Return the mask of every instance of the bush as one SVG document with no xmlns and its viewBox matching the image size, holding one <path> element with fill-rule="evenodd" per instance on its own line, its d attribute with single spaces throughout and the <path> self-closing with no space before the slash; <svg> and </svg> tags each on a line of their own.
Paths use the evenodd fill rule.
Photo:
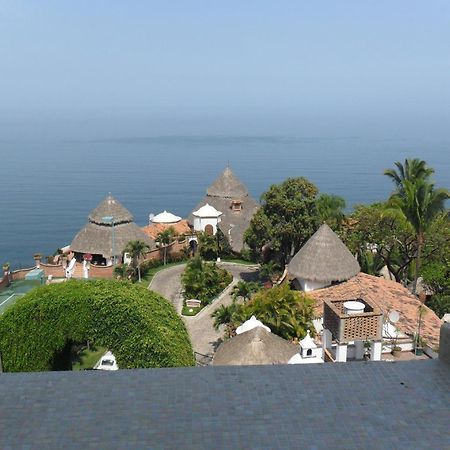
<svg viewBox="0 0 450 450">
<path fill-rule="evenodd" d="M 55 361 L 68 345 L 89 342 L 95 345 L 110 349 L 115 355 L 120 368 L 194 366 L 192 349 L 188 335 L 182 321 L 168 301 L 157 294 L 132 283 L 107 280 L 87 281 L 76 281 L 40 287 L 30 292 L 20 299 L 0 317 L 0 349 L 4 370 L 9 372 L 24 371 L 42 371 L 51 370 Z"/>
<path fill-rule="evenodd" d="M 203 306 L 210 303 L 214 297 L 226 288 L 231 282 L 233 278 L 231 274 L 227 271 L 218 267 L 214 262 L 204 262 L 199 256 L 189 261 L 182 276 L 182 283 L 184 291 L 184 295 L 185 299 L 197 299 L 201 301 Z"/>
</svg>

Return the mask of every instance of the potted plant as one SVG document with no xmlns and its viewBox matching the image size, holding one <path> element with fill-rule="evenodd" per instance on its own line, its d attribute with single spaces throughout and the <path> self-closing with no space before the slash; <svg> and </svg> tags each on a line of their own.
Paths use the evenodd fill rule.
<svg viewBox="0 0 450 450">
<path fill-rule="evenodd" d="M 423 355 L 423 349 L 426 344 L 426 341 L 420 336 L 416 334 L 414 336 L 414 340 L 415 348 L 414 352 L 416 356 L 420 356 Z"/>
</svg>

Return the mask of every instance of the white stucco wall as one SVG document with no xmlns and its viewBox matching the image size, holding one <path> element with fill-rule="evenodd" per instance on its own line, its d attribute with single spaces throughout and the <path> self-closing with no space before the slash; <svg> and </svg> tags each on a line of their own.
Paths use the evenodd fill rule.
<svg viewBox="0 0 450 450">
<path fill-rule="evenodd" d="M 213 228 L 213 233 L 216 234 L 217 230 L 217 225 L 220 220 L 221 219 L 215 218 L 206 218 L 194 217 L 194 230 L 197 231 L 204 231 L 206 226 L 210 224 Z"/>
<path fill-rule="evenodd" d="M 303 291 L 307 292 L 326 287 L 330 285 L 329 283 L 302 279 L 299 279 L 298 281 Z"/>
</svg>

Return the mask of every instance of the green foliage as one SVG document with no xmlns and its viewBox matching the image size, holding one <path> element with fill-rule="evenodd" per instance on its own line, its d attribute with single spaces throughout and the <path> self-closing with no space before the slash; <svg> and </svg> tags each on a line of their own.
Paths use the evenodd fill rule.
<svg viewBox="0 0 450 450">
<path fill-rule="evenodd" d="M 110 349 L 115 354 L 119 368 L 169 367 L 194 365 L 192 349 L 187 332 L 181 320 L 169 302 L 157 294 L 139 286 L 128 283 L 107 280 L 87 281 L 89 282 L 76 281 L 45 286 L 33 290 L 20 299 L 0 317 L 0 349 L 4 370 L 9 372 L 22 371 L 42 371 L 51 370 L 55 357 L 66 348 L 68 343 L 83 343 L 87 341 L 98 346 Z"/>
<path fill-rule="evenodd" d="M 145 242 L 137 240 L 129 241 L 123 252 L 129 253 L 132 260 L 131 265 L 135 272 L 137 271 L 139 283 L 141 280 L 140 260 L 149 250 L 149 246 Z"/>
<path fill-rule="evenodd" d="M 317 229 L 319 224 L 319 218 L 316 203 L 318 189 L 304 177 L 290 178 L 278 185 L 273 185 L 262 196 L 262 206 L 254 216 L 244 237 L 247 244 L 254 252 L 261 252 L 264 246 L 269 245 L 274 251 L 278 252 L 283 263 L 287 261 L 289 257 L 294 255 Z"/>
<path fill-rule="evenodd" d="M 215 311 L 212 315 L 216 329 L 221 325 L 226 325 L 228 330 L 228 334 L 232 334 L 233 330 L 253 315 L 264 324 L 270 327 L 272 332 L 288 340 L 299 339 L 303 338 L 306 334 L 308 330 L 314 331 L 313 322 L 315 301 L 301 292 L 297 291 L 291 289 L 287 282 L 269 289 L 264 289 L 257 292 L 248 302 L 241 304 L 234 302 L 229 306 L 222 306 Z"/>
<path fill-rule="evenodd" d="M 282 273 L 282 269 L 280 265 L 277 263 L 273 261 L 268 261 L 270 262 L 265 263 L 260 266 L 259 276 L 262 282 L 263 281 L 271 281 L 274 276 Z"/>
<path fill-rule="evenodd" d="M 450 252 L 441 262 L 433 262 L 424 266 L 421 273 L 425 284 L 430 287 L 433 292 L 433 294 L 426 304 L 440 317 L 447 313 L 450 313 L 450 257 Z"/>
<path fill-rule="evenodd" d="M 317 208 L 320 220 L 322 223 L 326 223 L 335 231 L 339 231 L 341 228 L 345 218 L 344 209 L 345 211 L 346 203 L 342 197 L 323 193 L 318 197 L 317 202 Z"/>
<path fill-rule="evenodd" d="M 182 276 L 182 283 L 185 299 L 197 299 L 201 301 L 203 305 L 210 303 L 214 297 L 226 288 L 232 282 L 232 275 L 224 269 L 219 268 L 214 262 L 205 262 L 199 257 L 195 257 L 189 261 Z"/>
<path fill-rule="evenodd" d="M 427 167 L 425 161 L 421 161 L 417 159 L 407 159 L 403 165 L 399 162 L 395 163 L 397 170 L 390 169 L 385 171 L 385 174 L 392 179 L 396 187 L 395 191 L 391 196 L 389 200 L 390 206 L 399 213 L 403 215 L 414 231 L 417 248 L 417 253 L 415 259 L 416 263 L 414 279 L 414 292 L 416 287 L 421 265 L 422 251 L 425 241 L 426 233 L 432 225 L 437 216 L 445 210 L 445 201 L 450 198 L 450 192 L 446 189 L 435 189 L 434 184 L 429 178 L 435 171 L 431 168 Z"/>
<path fill-rule="evenodd" d="M 256 282 L 252 282 L 240 281 L 232 288 L 232 298 L 235 300 L 240 297 L 243 298 L 244 301 L 249 300 L 254 293 L 261 289 L 261 285 Z"/>
<path fill-rule="evenodd" d="M 163 264 L 166 265 L 167 259 L 167 248 L 173 241 L 174 237 L 176 233 L 173 227 L 169 227 L 158 234 L 156 240 L 162 247 L 163 245 Z"/>
<path fill-rule="evenodd" d="M 350 250 L 358 255 L 358 260 L 363 271 L 370 274 L 377 275 L 376 271 L 380 270 L 383 262 L 393 274 L 398 282 L 407 281 L 409 264 L 414 260 L 416 252 L 416 241 L 413 231 L 405 219 L 383 203 L 376 203 L 371 205 L 358 205 L 343 228 L 341 236 Z"/>
<path fill-rule="evenodd" d="M 198 254 L 205 260 L 210 261 L 215 260 L 218 256 L 222 258 L 233 254 L 232 250 L 228 240 L 220 229 L 218 229 L 216 235 L 210 235 L 204 232 L 198 234 Z"/>
</svg>

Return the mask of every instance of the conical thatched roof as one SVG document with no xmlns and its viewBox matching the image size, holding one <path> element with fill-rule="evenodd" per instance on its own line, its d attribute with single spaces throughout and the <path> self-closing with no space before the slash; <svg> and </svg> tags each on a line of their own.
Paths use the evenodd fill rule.
<svg viewBox="0 0 450 450">
<path fill-rule="evenodd" d="M 133 222 L 134 218 L 132 214 L 117 200 L 110 193 L 89 215 L 89 221 L 97 224 L 101 224 L 110 225 L 110 222 L 103 219 L 106 217 L 114 217 L 114 224 L 117 224 L 129 222 Z"/>
<path fill-rule="evenodd" d="M 251 330 L 238 335 L 223 343 L 219 348 L 214 356 L 213 365 L 260 365 L 287 364 L 290 358 L 299 351 L 298 346 L 268 331 L 261 327 L 256 327 Z"/>
<path fill-rule="evenodd" d="M 244 245 L 243 236 L 248 227 L 253 216 L 259 208 L 259 204 L 250 196 L 246 187 L 238 179 L 228 166 L 207 190 L 207 194 L 201 201 L 193 211 L 197 211 L 201 207 L 207 203 L 223 213 L 221 216 L 221 220 L 218 225 L 224 235 L 228 237 L 233 251 L 237 252 L 241 252 Z M 241 202 L 241 209 L 237 211 L 232 209 L 232 203 L 236 200 Z M 192 212 L 188 220 L 192 225 L 194 218 Z"/>
<path fill-rule="evenodd" d="M 327 224 L 323 224 L 316 232 L 298 252 L 293 258 L 288 265 L 288 271 L 289 275 L 299 279 L 324 282 L 341 281 L 347 280 L 359 273 L 360 267 L 356 259 L 336 234 L 331 229 Z"/>
<path fill-rule="evenodd" d="M 248 196 L 248 192 L 245 186 L 241 182 L 234 174 L 230 168 L 226 166 L 226 169 L 222 173 L 213 183 L 207 190 L 207 195 L 213 197 L 229 198 L 234 199 L 234 198 L 238 199 L 243 197 Z"/>
<path fill-rule="evenodd" d="M 89 215 L 89 222 L 77 233 L 70 246 L 71 250 L 80 253 L 88 253 L 102 255 L 106 258 L 113 256 L 112 245 L 113 231 L 111 222 L 103 219 L 105 217 L 112 216 L 114 219 L 114 252 L 116 257 L 122 254 L 129 241 L 135 240 L 144 241 L 152 250 L 155 246 L 154 241 L 140 228 L 134 223 L 132 214 L 113 197 L 109 194 L 107 198 L 98 205 Z"/>
</svg>

